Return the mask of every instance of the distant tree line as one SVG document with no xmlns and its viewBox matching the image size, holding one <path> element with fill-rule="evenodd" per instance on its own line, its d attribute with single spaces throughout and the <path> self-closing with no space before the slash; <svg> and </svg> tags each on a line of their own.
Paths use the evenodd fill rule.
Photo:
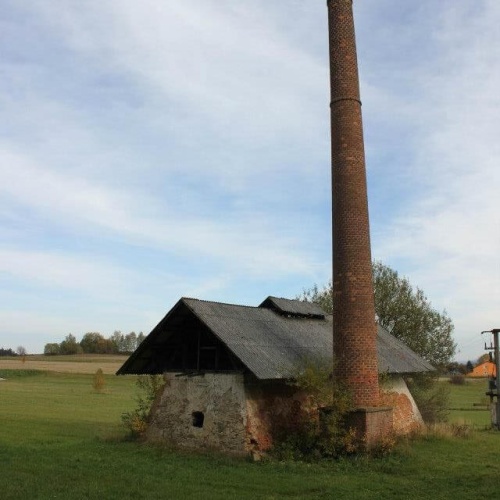
<svg viewBox="0 0 500 500">
<path fill-rule="evenodd" d="M 44 348 L 44 355 L 79 354 L 85 353 L 94 354 L 131 354 L 141 344 L 145 337 L 141 331 L 138 335 L 134 332 L 124 335 L 120 331 L 116 331 L 108 338 L 97 332 L 89 332 L 83 335 L 82 339 L 78 342 L 74 335 L 68 334 L 62 342 L 58 343 L 47 343 Z"/>
<path fill-rule="evenodd" d="M 16 352 L 9 348 L 10 349 L 6 349 L 2 347 L 1 349 L 0 347 L 0 356 L 17 356 L 18 354 Z"/>
</svg>

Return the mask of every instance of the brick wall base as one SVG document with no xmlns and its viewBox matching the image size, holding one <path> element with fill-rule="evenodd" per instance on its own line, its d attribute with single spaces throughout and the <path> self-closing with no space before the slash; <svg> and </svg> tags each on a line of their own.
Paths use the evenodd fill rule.
<svg viewBox="0 0 500 500">
<path fill-rule="evenodd" d="M 359 442 L 367 449 L 372 448 L 391 435 L 393 431 L 393 411 L 392 407 L 367 407 L 363 408 L 357 408 L 349 413 L 346 424 L 356 432 L 356 436 Z"/>
</svg>

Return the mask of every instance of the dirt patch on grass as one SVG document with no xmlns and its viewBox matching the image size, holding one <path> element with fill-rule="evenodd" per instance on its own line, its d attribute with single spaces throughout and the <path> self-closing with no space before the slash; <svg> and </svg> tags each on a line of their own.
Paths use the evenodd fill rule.
<svg viewBox="0 0 500 500">
<path fill-rule="evenodd" d="M 74 362 L 70 361 L 54 361 L 26 360 L 24 363 L 20 360 L 0 360 L 0 369 L 38 370 L 65 373 L 95 373 L 97 369 L 101 368 L 105 374 L 114 374 L 122 366 L 123 362 L 117 361 L 105 361 L 101 362 L 91 361 L 87 362 L 83 361 Z"/>
</svg>

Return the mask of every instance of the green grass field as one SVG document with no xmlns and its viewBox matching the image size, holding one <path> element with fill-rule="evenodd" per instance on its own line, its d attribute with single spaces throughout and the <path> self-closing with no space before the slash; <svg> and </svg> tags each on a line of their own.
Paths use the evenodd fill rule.
<svg viewBox="0 0 500 500">
<path fill-rule="evenodd" d="M 16 372 L 3 370 L 0 376 L 7 379 L 0 382 L 0 498 L 5 499 L 207 499 L 277 499 L 287 498 L 422 499 L 496 498 L 498 494 L 500 432 L 478 430 L 468 439 L 427 437 L 411 443 L 402 443 L 395 454 L 381 459 L 358 458 L 317 464 L 268 462 L 255 463 L 213 455 L 191 455 L 128 441 L 120 420 L 121 413 L 133 409 L 135 388 L 133 377 L 106 376 L 106 385 L 102 393 L 95 393 L 92 387 L 92 375 L 51 373 L 25 370 Z M 479 384 L 474 390 L 465 385 L 466 396 L 460 394 L 461 387 L 453 386 L 453 401 L 465 404 L 480 397 Z"/>
<path fill-rule="evenodd" d="M 485 410 L 484 405 L 489 404 L 489 397 L 485 395 L 487 384 L 486 379 L 473 379 L 467 378 L 465 385 L 452 385 L 447 382 L 450 388 L 450 410 L 449 419 L 453 422 L 464 422 L 475 427 L 477 429 L 484 429 L 491 427 L 491 419 L 489 410 Z"/>
</svg>

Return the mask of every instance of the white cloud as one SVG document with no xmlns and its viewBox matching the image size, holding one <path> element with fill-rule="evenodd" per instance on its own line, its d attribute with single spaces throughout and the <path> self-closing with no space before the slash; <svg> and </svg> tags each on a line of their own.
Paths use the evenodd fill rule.
<svg viewBox="0 0 500 500">
<path fill-rule="evenodd" d="M 127 286 L 127 272 L 112 267 L 109 263 L 105 264 L 75 256 L 62 253 L 29 251 L 17 249 L 0 249 L 0 272 L 5 275 L 9 275 L 27 283 L 31 282 L 37 286 L 41 287 L 45 286 L 51 289 L 57 288 L 73 290 L 95 296 L 109 295 L 112 290 L 120 290 Z"/>
<path fill-rule="evenodd" d="M 38 2 L 36 7 L 76 53 L 87 58 L 103 72 L 111 70 L 133 79 L 139 86 L 146 86 L 149 96 L 169 100 L 170 113 L 196 113 L 207 131 L 213 128 L 233 139 L 247 140 L 249 135 L 263 146 L 280 138 L 288 142 L 299 135 L 314 139 L 312 132 L 318 132 L 317 113 L 322 105 L 317 96 L 327 93 L 327 69 L 319 59 L 297 46 L 290 46 L 289 40 L 270 23 L 266 8 L 235 6 L 233 2 L 197 1 L 159 3 L 153 0 L 139 3 L 127 0 L 116 2 L 86 2 L 85 9 L 65 2 L 50 3 Z"/>
<path fill-rule="evenodd" d="M 412 167 L 415 185 L 421 188 L 416 199 L 402 208 L 401 213 L 386 230 L 385 241 L 379 248 L 384 258 L 402 264 L 414 279 L 431 297 L 436 306 L 447 308 L 455 323 L 459 344 L 467 343 L 470 338 L 496 321 L 497 305 L 500 297 L 498 256 L 500 252 L 500 218 L 497 202 L 500 174 L 496 163 L 500 153 L 500 144 L 498 140 L 500 100 L 497 90 L 500 86 L 500 54 L 496 49 L 500 43 L 499 21 L 500 7 L 497 2 L 484 2 L 481 9 L 472 9 L 469 1 L 443 5 L 436 29 L 436 52 L 434 60 L 420 71 L 419 82 L 425 87 L 420 112 L 412 116 L 417 137 L 415 155 Z M 481 349 L 480 336 L 474 349 Z"/>
<path fill-rule="evenodd" d="M 4 195 L 50 218 L 53 224 L 62 225 L 74 232 L 90 231 L 97 229 L 110 232 L 128 243 L 147 247 L 154 246 L 174 255 L 205 256 L 226 262 L 228 267 L 241 273 L 262 274 L 304 273 L 314 264 L 306 250 L 293 235 L 275 234 L 273 225 L 268 223 L 271 218 L 257 212 L 213 220 L 205 216 L 201 211 L 195 216 L 187 216 L 175 210 L 175 199 L 166 204 L 138 192 L 131 191 L 119 191 L 47 169 L 42 166 L 33 164 L 22 156 L 0 150 L 0 172 L 5 182 L 0 188 Z"/>
<path fill-rule="evenodd" d="M 227 0 L 70 2 L 34 0 L 10 5 L 1 12 L 7 48 L 0 57 L 0 107 L 5 118 L 0 125 L 0 207 L 2 275 L 9 277 L 3 306 L 17 312 L 25 287 L 31 290 L 65 290 L 73 274 L 72 293 L 85 295 L 84 313 L 109 326 L 127 309 L 129 323 L 147 322 L 182 294 L 250 303 L 269 293 L 295 293 L 315 282 L 327 282 L 330 274 L 330 201 L 326 6 L 298 1 L 237 3 Z M 500 9 L 497 1 L 445 0 L 408 4 L 395 0 L 366 0 L 355 4 L 371 203 L 373 253 L 421 286 L 437 308 L 447 307 L 456 325 L 459 340 L 494 323 L 499 291 L 500 224 L 495 201 L 499 184 L 498 59 Z M 46 314 L 43 308 L 21 309 L 12 331 L 23 332 L 22 313 L 47 325 L 69 321 L 76 303 L 61 298 L 60 313 Z M 118 286 L 121 291 L 103 312 L 98 300 Z M 103 292 L 93 300 L 92 283 L 98 283 Z"/>
</svg>

